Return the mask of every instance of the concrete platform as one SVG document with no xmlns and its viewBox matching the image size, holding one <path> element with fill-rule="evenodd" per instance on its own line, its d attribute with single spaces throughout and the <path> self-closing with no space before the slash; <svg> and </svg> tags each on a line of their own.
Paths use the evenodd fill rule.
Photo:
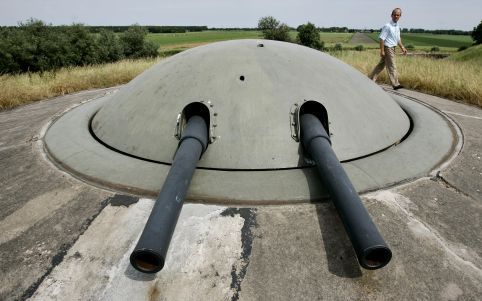
<svg viewBox="0 0 482 301">
<path fill-rule="evenodd" d="M 428 176 L 388 189 L 364 194 L 361 198 L 393 252 L 393 259 L 385 268 L 374 271 L 360 270 L 354 252 L 331 202 L 262 206 L 232 207 L 189 203 L 184 206 L 169 252 L 166 267 L 156 275 L 145 275 L 134 270 L 128 263 L 128 257 L 138 238 L 153 204 L 152 200 L 93 186 L 58 169 L 45 157 L 42 138 L 46 125 L 70 107 L 116 90 L 112 88 L 83 92 L 36 103 L 0 113 L 0 285 L 0 300 L 175 300 L 479 300 L 482 295 L 482 236 L 481 232 L 482 200 L 482 109 L 407 90 L 397 93 L 409 101 L 411 97 L 435 107 L 452 118 L 463 133 L 463 145 L 458 156 Z"/>
</svg>

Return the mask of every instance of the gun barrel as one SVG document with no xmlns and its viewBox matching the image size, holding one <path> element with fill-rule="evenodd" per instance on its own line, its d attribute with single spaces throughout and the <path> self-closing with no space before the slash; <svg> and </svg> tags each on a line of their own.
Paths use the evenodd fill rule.
<svg viewBox="0 0 482 301">
<path fill-rule="evenodd" d="M 193 115 L 188 121 L 177 150 L 171 167 L 140 238 L 135 248 L 130 256 L 130 261 L 133 267 L 142 272 L 147 273 L 155 273 L 159 271 L 163 268 L 166 259 L 166 255 L 188 188 L 197 164 L 208 143 L 208 132 L 206 123 L 204 119 L 197 115 Z"/>
<path fill-rule="evenodd" d="M 335 154 L 331 146 L 331 141 L 320 120 L 313 114 L 306 113 L 300 116 L 301 122 L 301 138 L 304 148 L 315 161 L 321 178 L 327 189 L 347 232 L 356 253 L 359 262 L 362 267 L 368 269 L 377 269 L 383 267 L 390 261 L 392 254 L 372 220 L 362 202 L 359 196 Z"/>
</svg>

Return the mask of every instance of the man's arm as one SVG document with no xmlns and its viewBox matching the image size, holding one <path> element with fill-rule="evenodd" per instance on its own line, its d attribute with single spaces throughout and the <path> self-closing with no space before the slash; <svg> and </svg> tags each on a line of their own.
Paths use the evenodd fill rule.
<svg viewBox="0 0 482 301">
<path fill-rule="evenodd" d="M 402 52 L 404 55 L 407 54 L 407 50 L 402 43 L 401 37 L 398 42 L 398 46 L 401 48 Z"/>
<path fill-rule="evenodd" d="M 385 56 L 385 52 L 384 50 L 385 44 L 385 40 L 387 37 L 389 33 L 389 30 L 388 25 L 386 25 L 382 27 L 379 37 L 380 49 L 380 56 L 383 57 Z"/>
<path fill-rule="evenodd" d="M 380 56 L 383 57 L 385 56 L 384 47 L 384 40 L 382 39 L 380 39 Z"/>
</svg>

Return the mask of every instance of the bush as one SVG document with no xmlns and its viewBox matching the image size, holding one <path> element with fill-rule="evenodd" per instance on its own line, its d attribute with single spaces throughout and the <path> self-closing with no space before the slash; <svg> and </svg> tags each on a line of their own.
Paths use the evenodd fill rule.
<svg viewBox="0 0 482 301">
<path fill-rule="evenodd" d="M 157 55 L 157 50 L 154 44 L 153 44 L 144 40 L 147 35 L 147 30 L 138 25 L 133 25 L 124 33 L 122 35 L 120 39 L 124 54 L 128 58 L 132 58 L 153 57 Z"/>
<path fill-rule="evenodd" d="M 482 42 L 482 20 L 481 20 L 478 26 L 474 28 L 471 35 L 473 39 L 475 44 L 481 44 Z"/>
<path fill-rule="evenodd" d="M 441 49 L 437 46 L 435 46 L 431 48 L 430 52 L 439 52 L 440 50 Z"/>
<path fill-rule="evenodd" d="M 53 28 L 38 20 L 30 19 L 24 23 L 20 23 L 18 28 L 5 28 L 0 34 L 0 45 L 4 46 L 0 48 L 0 73 L 13 73 L 29 71 L 46 71 L 59 68 L 69 63 L 69 59 L 67 55 L 71 50 L 67 42 L 67 36 L 64 32 L 64 28 Z"/>
<path fill-rule="evenodd" d="M 363 51 L 364 50 L 364 46 L 362 45 L 358 45 L 353 48 L 357 51 Z"/>
<path fill-rule="evenodd" d="M 69 49 L 67 53 L 68 61 L 67 65 L 75 65 L 79 66 L 84 65 L 90 65 L 100 63 L 102 62 L 99 57 L 99 52 L 98 50 L 99 46 L 96 39 L 94 35 L 90 34 L 86 27 L 81 24 L 75 24 L 71 26 L 65 28 L 67 39 L 67 46 L 65 43 L 59 43 L 59 46 L 63 44 L 66 49 Z"/>
<path fill-rule="evenodd" d="M 459 51 L 459 52 L 467 49 L 469 47 L 465 46 L 460 46 L 462 47 L 459 47 L 457 51 Z"/>
<path fill-rule="evenodd" d="M 343 47 L 341 43 L 336 43 L 334 47 L 334 50 L 337 51 L 342 51 L 343 49 Z"/>
<path fill-rule="evenodd" d="M 52 26 L 38 20 L 30 19 L 16 27 L 10 27 L 0 28 L 0 73 L 37 72 L 43 72 L 67 66 L 74 66 L 89 65 L 116 61 L 125 57 L 136 58 L 157 56 L 157 50 L 154 44 L 145 41 L 146 31 L 139 26 L 132 26 L 119 38 L 111 31 L 103 30 L 97 35 L 91 34 L 86 27 L 81 24 L 75 24 L 71 26 Z"/>
<path fill-rule="evenodd" d="M 99 59 L 104 62 L 113 62 L 122 59 L 124 55 L 122 46 L 118 37 L 114 32 L 107 30 L 101 29 L 97 38 Z"/>
<path fill-rule="evenodd" d="M 415 48 L 416 47 L 412 44 L 408 44 L 405 48 L 409 50 L 414 50 Z"/>
<path fill-rule="evenodd" d="M 290 41 L 289 34 L 289 27 L 285 24 L 280 22 L 271 16 L 261 18 L 258 22 L 258 29 L 262 32 L 265 39 L 283 41 Z"/>
<path fill-rule="evenodd" d="M 320 41 L 319 48 L 318 49 L 322 51 L 325 51 L 326 50 L 325 43 L 324 41 Z"/>
<path fill-rule="evenodd" d="M 317 49 L 323 49 L 322 44 L 320 41 L 320 35 L 318 30 L 315 26 L 315 25 L 309 22 L 307 24 L 298 26 L 297 31 L 298 29 L 297 42 L 305 46 Z"/>
</svg>

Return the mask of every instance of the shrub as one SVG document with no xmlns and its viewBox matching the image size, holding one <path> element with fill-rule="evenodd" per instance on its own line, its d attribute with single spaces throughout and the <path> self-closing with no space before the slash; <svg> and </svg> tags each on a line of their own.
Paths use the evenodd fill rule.
<svg viewBox="0 0 482 301">
<path fill-rule="evenodd" d="M 413 44 L 409 44 L 404 48 L 411 50 L 415 49 L 415 46 Z"/>
<path fill-rule="evenodd" d="M 342 51 L 343 49 L 343 47 L 341 43 L 336 43 L 334 47 L 334 50 L 337 51 Z"/>
<path fill-rule="evenodd" d="M 118 37 L 114 32 L 107 30 L 101 29 L 97 38 L 99 59 L 104 62 L 113 62 L 122 59 L 124 55 L 122 46 Z"/>
<path fill-rule="evenodd" d="M 155 45 L 145 41 L 146 31 L 139 26 L 130 27 L 120 40 L 112 31 L 103 30 L 97 35 L 90 33 L 86 27 L 81 24 L 75 24 L 71 26 L 50 26 L 39 20 L 29 19 L 24 23 L 20 23 L 18 27 L 8 27 L 0 28 L 0 73 L 37 72 L 43 72 L 57 69 L 67 66 L 76 66 L 89 65 L 116 61 L 126 56 L 132 58 L 150 57 L 157 56 L 157 50 Z"/>
<path fill-rule="evenodd" d="M 325 51 L 326 50 L 325 43 L 324 41 L 320 41 L 319 48 L 318 49 L 322 51 Z"/>
<path fill-rule="evenodd" d="M 262 32 L 265 39 L 283 41 L 290 41 L 289 34 L 289 27 L 285 24 L 280 22 L 271 16 L 261 18 L 258 22 L 258 29 Z"/>
<path fill-rule="evenodd" d="M 315 25 L 309 22 L 307 24 L 298 26 L 297 31 L 298 29 L 297 41 L 301 44 L 305 46 L 317 49 L 321 49 L 322 48 L 322 44 L 320 41 L 320 35 L 318 30 L 315 26 Z"/>
<path fill-rule="evenodd" d="M 136 24 L 132 26 L 124 33 L 122 35 L 120 39 L 123 50 L 125 57 L 129 58 L 133 58 L 152 57 L 157 56 L 157 50 L 154 44 L 144 40 L 147 34 L 147 30 Z"/>
<path fill-rule="evenodd" d="M 0 48 L 0 73 L 13 73 L 29 71 L 46 71 L 59 68 L 69 63 L 68 53 L 70 53 L 70 49 L 67 45 L 67 35 L 63 33 L 63 28 L 53 28 L 38 20 L 30 19 L 24 23 L 20 23 L 18 28 L 5 28 L 0 35 L 0 45 L 4 46 Z"/>
<path fill-rule="evenodd" d="M 14 73 L 23 70 L 28 70 L 28 64 L 32 59 L 32 53 L 34 49 L 33 43 L 29 43 L 29 40 L 24 32 L 12 30 L 5 28 L 0 30 L 0 73 Z"/>
<path fill-rule="evenodd" d="M 66 65 L 90 65 L 100 63 L 101 61 L 99 58 L 98 49 L 99 47 L 94 35 L 90 34 L 86 27 L 81 24 L 75 24 L 71 26 L 65 28 L 67 39 L 67 43 L 66 48 L 70 48 L 67 55 L 70 62 Z M 60 43 L 60 45 L 65 44 L 65 43 Z"/>
<path fill-rule="evenodd" d="M 471 35 L 473 39 L 475 44 L 481 44 L 482 42 L 482 20 L 481 20 L 478 26 L 473 28 L 473 30 Z"/>
<path fill-rule="evenodd" d="M 439 52 L 440 50 L 441 49 L 437 46 L 433 46 L 435 47 L 432 47 L 430 51 L 433 52 Z"/>
<path fill-rule="evenodd" d="M 467 49 L 469 47 L 465 46 L 460 46 L 462 47 L 459 47 L 457 51 L 459 52 Z"/>
<path fill-rule="evenodd" d="M 358 45 L 353 48 L 357 51 L 363 51 L 364 50 L 364 46 L 362 45 Z"/>
</svg>

